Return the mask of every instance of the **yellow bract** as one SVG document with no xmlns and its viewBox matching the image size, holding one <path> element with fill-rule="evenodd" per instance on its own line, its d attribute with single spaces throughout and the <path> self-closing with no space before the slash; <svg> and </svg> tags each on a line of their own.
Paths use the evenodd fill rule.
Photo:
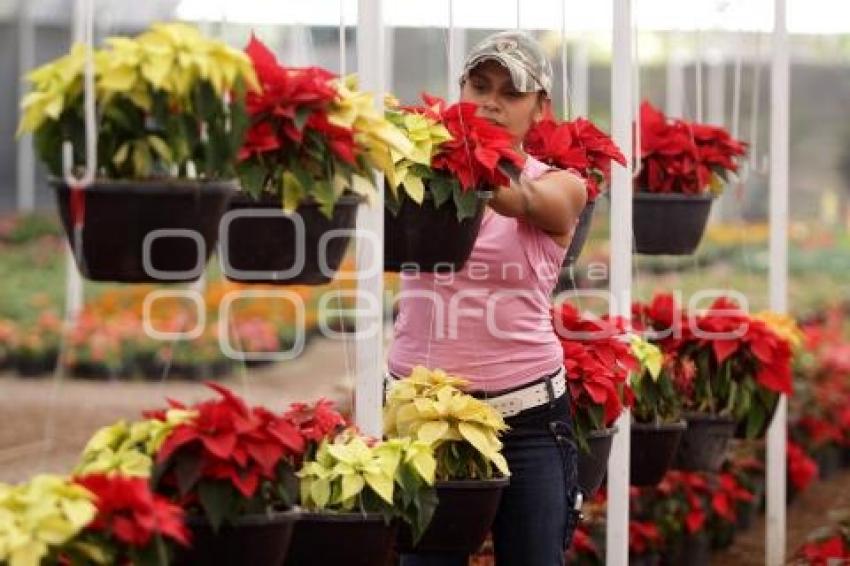
<svg viewBox="0 0 850 566">
<path fill-rule="evenodd" d="M 95 518 L 96 510 L 92 495 L 82 487 L 71 483 L 64 478 L 52 475 L 37 475 L 27 483 L 13 486 L 0 483 L 0 562 L 9 566 L 38 566 L 48 554 L 51 546 L 59 546 L 68 542 Z"/>
<path fill-rule="evenodd" d="M 475 449 L 487 462 L 491 463 L 504 475 L 509 475 L 508 465 L 501 452 L 502 444 L 498 437 L 499 433 L 508 428 L 500 414 L 488 404 L 463 392 L 460 388 L 467 384 L 464 380 L 447 374 L 441 370 L 431 371 L 418 365 L 407 378 L 394 382 L 388 394 L 384 412 L 384 433 L 389 437 L 410 437 L 432 445 L 438 459 L 438 468 L 445 469 L 440 465 L 440 458 L 448 457 L 448 451 L 440 450 L 450 443 L 466 443 Z"/>
<path fill-rule="evenodd" d="M 637 358 L 642 368 L 646 369 L 654 381 L 657 381 L 660 374 L 663 362 L 663 355 L 660 349 L 655 345 L 650 343 L 639 336 L 634 334 L 630 336 L 630 344 L 633 355 Z"/>
<path fill-rule="evenodd" d="M 195 412 L 173 409 L 167 412 L 165 421 L 153 419 L 136 422 L 129 424 L 122 420 L 115 424 L 101 428 L 91 438 L 84 449 L 79 462 L 74 472 L 81 475 L 95 473 L 119 473 L 123 475 L 146 477 L 150 476 L 155 456 L 164 441 L 174 428 L 194 417 Z"/>
<path fill-rule="evenodd" d="M 771 311 L 763 311 L 754 315 L 755 319 L 763 321 L 772 331 L 780 337 L 788 341 L 793 348 L 799 348 L 803 342 L 804 335 L 793 317 L 783 314 Z"/>
</svg>

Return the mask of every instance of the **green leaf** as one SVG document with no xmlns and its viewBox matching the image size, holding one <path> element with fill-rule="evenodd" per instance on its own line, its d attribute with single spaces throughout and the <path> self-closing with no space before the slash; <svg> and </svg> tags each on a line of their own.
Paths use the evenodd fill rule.
<svg viewBox="0 0 850 566">
<path fill-rule="evenodd" d="M 296 115 L 294 119 L 294 123 L 296 128 L 301 132 L 304 128 L 304 127 L 312 112 L 311 108 L 302 106 L 296 111 Z"/>
<path fill-rule="evenodd" d="M 455 180 L 441 175 L 437 175 L 430 179 L 428 185 L 434 199 L 435 209 L 440 207 L 451 198 L 454 193 L 455 188 L 459 188 L 459 183 Z"/>
<path fill-rule="evenodd" d="M 289 212 L 294 211 L 298 206 L 306 198 L 306 192 L 304 187 L 292 171 L 284 171 L 282 177 L 282 193 L 283 209 Z"/>
<path fill-rule="evenodd" d="M 266 172 L 265 168 L 253 161 L 246 161 L 239 165 L 237 171 L 242 189 L 247 192 L 255 198 L 259 198 L 265 185 L 266 176 Z"/>
<path fill-rule="evenodd" d="M 198 491 L 200 502 L 209 521 L 214 532 L 217 532 L 225 520 L 229 518 L 237 498 L 232 487 L 223 482 L 217 481 L 205 481 L 200 483 Z"/>
<path fill-rule="evenodd" d="M 320 206 L 320 211 L 329 219 L 333 217 L 334 204 L 335 204 L 337 198 L 331 182 L 325 179 L 316 180 L 314 186 L 312 194 Z"/>
<path fill-rule="evenodd" d="M 459 189 L 454 192 L 454 200 L 457 210 L 457 218 L 459 222 L 463 221 L 464 219 L 473 217 L 476 213 L 479 205 L 479 199 L 475 191 L 464 191 Z"/>
<path fill-rule="evenodd" d="M 193 488 L 201 477 L 202 463 L 202 459 L 196 450 L 186 450 L 182 456 L 177 458 L 174 469 L 177 478 L 178 488 L 181 495 L 187 495 Z"/>
</svg>

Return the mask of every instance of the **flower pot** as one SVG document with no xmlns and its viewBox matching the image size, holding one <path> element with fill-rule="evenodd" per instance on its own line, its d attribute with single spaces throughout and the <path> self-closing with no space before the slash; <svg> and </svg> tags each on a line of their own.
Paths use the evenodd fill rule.
<svg viewBox="0 0 850 566">
<path fill-rule="evenodd" d="M 363 198 L 346 192 L 336 202 L 331 219 L 326 217 L 315 202 L 302 203 L 291 215 L 283 212 L 280 198 L 266 195 L 258 201 L 246 194 L 239 194 L 231 200 L 229 210 L 221 222 L 220 248 L 223 271 L 227 279 L 246 283 L 323 285 L 332 281 L 343 260 L 356 224 L 357 209 Z"/>
<path fill-rule="evenodd" d="M 27 378 L 46 376 L 54 371 L 58 362 L 58 351 L 49 351 L 36 356 L 14 356 L 13 361 L 15 369 L 19 376 Z"/>
<path fill-rule="evenodd" d="M 471 254 L 479 232 L 485 208 L 485 201 L 478 198 L 475 216 L 458 221 L 456 208 L 451 199 L 436 209 L 431 192 L 426 190 L 425 197 L 421 206 L 409 198 L 404 198 L 396 216 L 385 206 L 384 215 L 384 271 L 399 272 L 406 269 L 423 272 L 451 272 L 461 269 Z"/>
<path fill-rule="evenodd" d="M 729 440 L 733 437 L 736 424 L 734 420 L 730 418 L 698 413 L 686 414 L 687 427 L 682 436 L 676 456 L 674 467 L 678 469 L 696 471 L 719 472 L 726 455 L 726 450 Z"/>
<path fill-rule="evenodd" d="M 509 484 L 509 478 L 495 478 L 488 480 L 458 480 L 437 482 L 436 486 L 438 501 L 433 517 L 418 543 L 414 546 L 412 542 L 412 534 L 406 524 L 400 528 L 397 546 L 399 552 L 432 553 L 460 553 L 471 554 L 477 551 L 485 540 L 497 512 L 503 489 Z"/>
<path fill-rule="evenodd" d="M 736 523 L 737 530 L 741 531 L 745 531 L 751 528 L 755 521 L 761 509 L 765 491 L 764 481 L 760 480 L 753 483 L 753 500 L 749 502 L 742 502 L 739 506 Z"/>
<path fill-rule="evenodd" d="M 80 242 L 76 242 L 77 238 L 72 218 L 72 206 L 78 210 L 67 184 L 54 178 L 51 183 L 55 190 L 61 219 L 72 250 L 80 249 L 75 255 L 77 266 L 84 277 L 92 280 L 129 283 L 152 282 L 183 282 L 197 280 L 203 272 L 217 241 L 219 223 L 230 199 L 237 189 L 235 181 L 204 182 L 172 179 L 139 181 L 123 180 L 98 180 L 80 193 L 84 210 Z M 144 255 L 146 247 L 149 251 L 149 269 L 145 269 Z"/>
<path fill-rule="evenodd" d="M 672 464 L 682 435 L 686 428 L 686 423 L 682 421 L 674 423 L 632 423 L 631 428 L 630 471 L 630 484 L 636 486 L 652 486 L 658 484 Z"/>
<path fill-rule="evenodd" d="M 578 485 L 586 497 L 594 495 L 601 485 L 605 477 L 614 434 L 618 431 L 616 426 L 602 431 L 591 431 L 587 436 L 588 451 L 580 449 L 578 454 L 577 477 Z"/>
<path fill-rule="evenodd" d="M 387 524 L 380 514 L 340 513 L 302 513 L 295 527 L 288 555 L 285 562 L 286 566 L 319 566 L 343 564 L 347 566 L 386 566 L 391 557 L 397 529 L 397 523 Z M 240 564 L 253 564 L 243 560 Z"/>
<path fill-rule="evenodd" d="M 635 252 L 648 255 L 688 255 L 694 253 L 701 240 L 714 198 L 710 195 L 687 195 L 676 193 L 653 193 L 640 191 L 634 193 L 633 204 L 633 225 Z"/>
<path fill-rule="evenodd" d="M 820 480 L 825 480 L 834 476 L 840 470 L 841 456 L 839 447 L 831 443 L 828 443 L 814 450 L 813 457 L 818 466 L 818 472 Z"/>
<path fill-rule="evenodd" d="M 191 532 L 191 548 L 178 547 L 173 565 L 178 566 L 231 566 L 237 564 L 272 566 L 281 566 L 286 558 L 296 522 L 300 514 L 293 512 L 251 515 L 239 518 L 234 524 L 223 525 L 218 532 L 214 532 L 208 521 L 201 517 L 191 517 L 186 520 Z"/>
<path fill-rule="evenodd" d="M 843 469 L 850 468 L 850 446 L 845 446 L 840 447 L 840 464 Z"/>
<path fill-rule="evenodd" d="M 706 532 L 701 532 L 693 535 L 689 534 L 678 538 L 674 544 L 668 546 L 667 551 L 661 555 L 661 564 L 665 566 L 679 566 L 683 565 L 692 566 L 710 566 L 711 544 L 710 538 Z"/>
<path fill-rule="evenodd" d="M 572 289 L 572 279 L 570 271 L 573 265 L 581 254 L 590 232 L 592 217 L 597 202 L 593 201 L 587 203 L 584 209 L 579 217 L 579 221 L 562 265 L 561 272 L 553 294 Z"/>
<path fill-rule="evenodd" d="M 82 362 L 74 365 L 71 369 L 71 374 L 76 378 L 101 381 L 117 379 L 122 376 L 122 368 L 110 366 L 102 363 L 94 362 Z"/>
<path fill-rule="evenodd" d="M 638 555 L 629 554 L 628 562 L 629 566 L 658 566 L 660 563 L 660 556 L 655 552 L 649 552 Z"/>
</svg>

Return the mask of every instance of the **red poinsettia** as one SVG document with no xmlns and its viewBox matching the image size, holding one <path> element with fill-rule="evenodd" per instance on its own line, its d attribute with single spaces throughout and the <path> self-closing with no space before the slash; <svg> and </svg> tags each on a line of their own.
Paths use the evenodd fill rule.
<svg viewBox="0 0 850 566">
<path fill-rule="evenodd" d="M 699 194 L 709 191 L 715 175 L 725 179 L 726 172 L 738 170 L 734 159 L 746 154 L 746 144 L 734 139 L 722 128 L 679 120 L 668 119 L 663 113 L 645 101 L 640 108 L 641 170 L 636 183 L 636 190 L 645 190 L 650 192 Z"/>
<path fill-rule="evenodd" d="M 565 302 L 558 313 L 553 313 L 555 329 L 563 349 L 565 367 L 579 431 L 598 429 L 610 425 L 618 418 L 624 407 L 632 404 L 633 396 L 627 382 L 629 372 L 638 370 L 640 366 L 625 338 L 622 320 L 595 319 L 581 316 L 575 306 Z"/>
<path fill-rule="evenodd" d="M 787 443 L 787 460 L 788 474 L 792 484 L 797 491 L 804 491 L 818 476 L 818 468 L 817 464 L 804 450 L 801 446 L 789 440 Z"/>
<path fill-rule="evenodd" d="M 566 170 L 574 170 L 586 180 L 588 203 L 596 200 L 603 187 L 610 183 L 611 169 L 611 162 L 615 161 L 625 166 L 625 159 L 620 150 L 609 136 L 596 127 L 592 122 L 584 118 L 558 123 L 553 117 L 549 116 L 534 125 L 526 136 L 522 147 L 532 156 L 550 165 Z"/>
<path fill-rule="evenodd" d="M 660 547 L 662 542 L 662 536 L 659 529 L 654 523 L 634 520 L 629 520 L 629 553 L 635 556 L 639 556 L 647 553 Z"/>
<path fill-rule="evenodd" d="M 247 499 L 254 496 L 262 480 L 275 479 L 279 464 L 300 457 L 305 448 L 305 441 L 295 426 L 288 420 L 260 407 L 249 408 L 244 401 L 228 389 L 214 382 L 206 385 L 218 392 L 221 398 L 200 403 L 191 407 L 198 413 L 195 418 L 175 428 L 163 444 L 157 456 L 157 463 L 179 476 L 175 470 L 197 465 L 198 473 L 194 480 L 180 484 L 183 494 L 191 492 L 201 480 L 220 480 L 231 485 Z M 181 404 L 171 401 L 172 407 L 185 408 Z M 176 477 L 171 480 L 177 482 L 181 477 Z"/>
<path fill-rule="evenodd" d="M 442 123 L 451 134 L 452 139 L 441 144 L 439 152 L 433 157 L 431 165 L 435 169 L 447 172 L 459 182 L 462 190 L 471 190 L 483 187 L 504 186 L 508 184 L 508 179 L 498 168 L 500 162 L 508 162 L 520 170 L 523 165 L 523 159 L 513 146 L 513 139 L 508 131 L 486 119 L 476 115 L 477 105 L 471 102 L 461 102 L 450 105 L 438 97 L 423 93 L 424 106 L 408 106 L 401 108 L 405 111 L 422 114 Z"/>
<path fill-rule="evenodd" d="M 850 545 L 847 544 L 841 534 L 835 534 L 829 537 L 807 542 L 801 547 L 796 554 L 797 558 L 802 559 L 807 566 L 829 566 L 832 564 L 843 564 L 850 560 Z"/>
<path fill-rule="evenodd" d="M 284 413 L 283 418 L 294 425 L 306 442 L 319 443 L 324 439 L 332 436 L 341 430 L 351 425 L 340 413 L 335 410 L 333 402 L 325 399 L 321 399 L 311 406 L 305 403 L 292 403 L 288 411 Z"/>
<path fill-rule="evenodd" d="M 649 303 L 634 302 L 632 306 L 632 325 L 635 330 L 642 332 L 644 338 L 656 344 L 666 353 L 677 353 L 682 343 L 691 338 L 689 322 L 686 312 L 681 308 L 673 295 L 669 293 L 656 293 Z"/>
<path fill-rule="evenodd" d="M 732 474 L 726 472 L 719 474 L 716 486 L 712 493 L 712 508 L 719 517 L 731 523 L 736 522 L 736 508 L 739 503 L 751 502 L 754 498 L 753 494 L 744 488 Z"/>
<path fill-rule="evenodd" d="M 695 534 L 703 529 L 708 518 L 707 507 L 707 499 L 710 494 L 709 486 L 704 476 L 698 472 L 685 472 L 671 469 L 655 489 L 662 497 L 678 499 L 681 503 L 681 507 L 677 507 L 677 512 L 682 515 L 678 520 L 682 521 L 686 531 L 690 534 Z"/>
<path fill-rule="evenodd" d="M 143 478 L 112 475 L 93 474 L 76 478 L 73 480 L 93 494 L 97 512 L 95 519 L 86 528 L 91 531 L 105 534 L 119 542 L 135 548 L 144 548 L 158 535 L 185 546 L 189 545 L 190 534 L 184 523 L 184 513 L 182 509 L 165 498 L 151 492 L 147 479 Z"/>
</svg>

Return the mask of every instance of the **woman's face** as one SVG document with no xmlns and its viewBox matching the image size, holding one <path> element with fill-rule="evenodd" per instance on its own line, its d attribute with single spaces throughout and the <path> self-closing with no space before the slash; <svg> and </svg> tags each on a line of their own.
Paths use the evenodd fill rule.
<svg viewBox="0 0 850 566">
<path fill-rule="evenodd" d="M 478 103 L 478 115 L 504 127 L 512 134 L 517 144 L 521 142 L 533 124 L 543 116 L 544 106 L 549 101 L 539 92 L 523 93 L 515 89 L 509 71 L 497 61 L 487 60 L 474 67 L 462 85 L 461 100 Z"/>
</svg>

